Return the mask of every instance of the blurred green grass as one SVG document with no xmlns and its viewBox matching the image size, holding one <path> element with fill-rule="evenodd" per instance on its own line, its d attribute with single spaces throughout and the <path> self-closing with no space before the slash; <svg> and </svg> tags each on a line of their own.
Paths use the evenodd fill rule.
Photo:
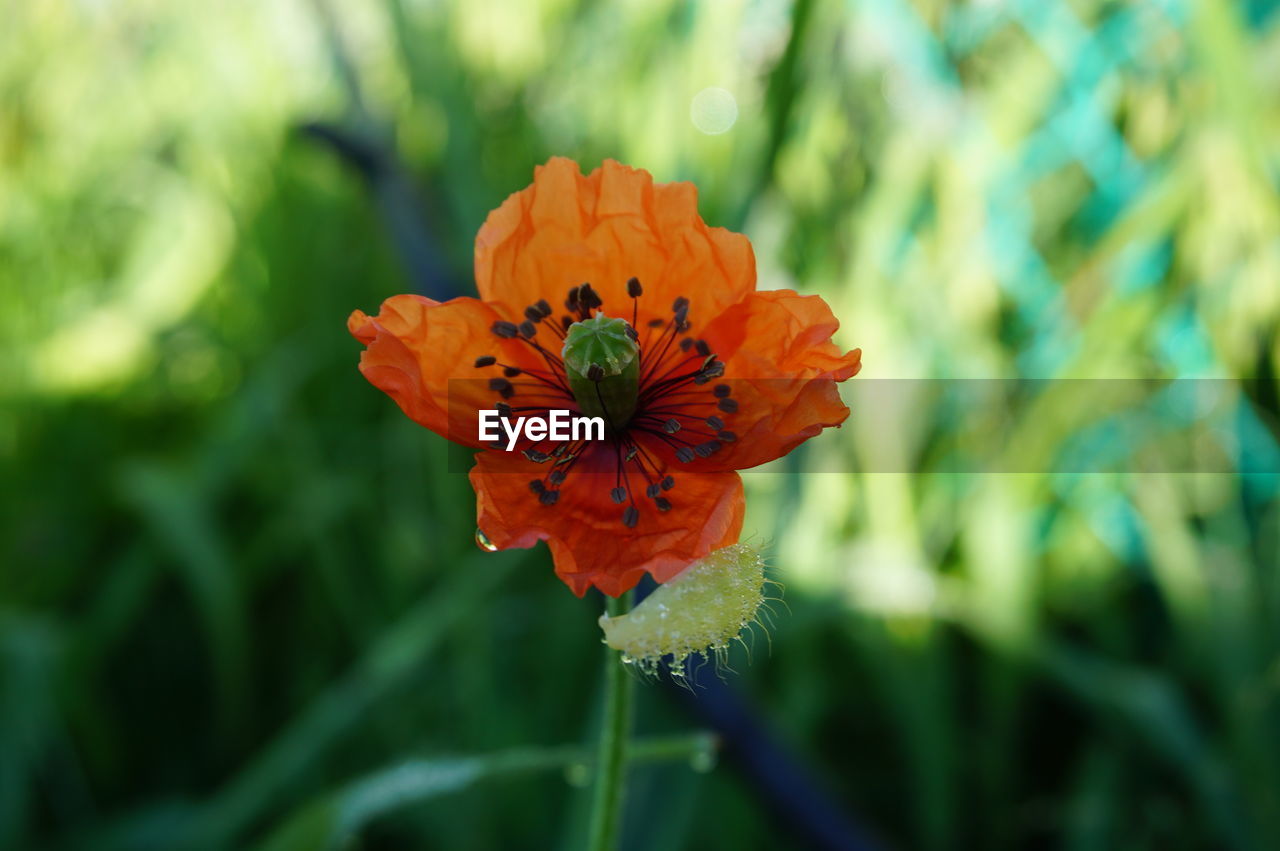
<svg viewBox="0 0 1280 851">
<path fill-rule="evenodd" d="M 763 284 L 823 294 L 843 320 L 840 341 L 865 349 L 863 378 L 1227 378 L 1239 380 L 1231 440 L 1254 455 L 1276 457 L 1279 263 L 1280 19 L 1263 4 L 895 0 L 628 4 L 512 3 L 42 3 L 7 4 L 0 36 L 0 373 L 0 500 L 0 847 L 172 847 L 179 841 L 236 847 L 262 840 L 357 780 L 414 758 L 449 758 L 584 741 L 597 705 L 598 607 L 560 586 L 543 551 L 487 555 L 472 546 L 473 504 L 466 478 L 446 473 L 450 447 L 414 426 L 358 375 L 345 315 L 412 287 L 381 208 L 356 175 L 296 127 L 323 119 L 396 152 L 421 193 L 440 263 L 465 287 L 475 229 L 551 153 L 594 166 L 606 155 L 699 186 L 703 217 L 752 236 Z M 748 530 L 769 543 L 791 612 L 736 678 L 858 818 L 896 847 L 1274 847 L 1280 840 L 1280 511 L 1274 474 L 954 474 L 935 462 L 951 413 L 935 399 L 904 394 L 890 405 L 858 405 L 849 424 L 749 480 Z M 382 814 L 360 833 L 367 847 L 573 847 L 583 810 L 573 770 L 490 780 Z M 786 847 L 789 838 L 731 769 L 637 768 L 628 847 Z M 1014 428 L 1009 452 L 1048 462 L 1099 416 L 1047 393 Z M 709 85 L 734 93 L 740 118 L 726 134 L 703 135 L 689 118 L 691 97 Z M 642 689 L 641 734 L 680 733 L 691 724 L 657 689 Z M 889 459 L 918 474 L 851 474 Z"/>
</svg>

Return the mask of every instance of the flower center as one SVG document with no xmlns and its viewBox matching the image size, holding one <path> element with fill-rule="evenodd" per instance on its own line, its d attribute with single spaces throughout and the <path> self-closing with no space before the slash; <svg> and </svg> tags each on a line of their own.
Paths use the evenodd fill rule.
<svg viewBox="0 0 1280 851">
<path fill-rule="evenodd" d="M 640 349 L 635 331 L 625 320 L 600 314 L 591 318 L 573 323 L 567 330 L 562 352 L 562 358 L 570 388 L 584 415 L 601 417 L 613 433 L 622 430 L 630 421 L 636 409 L 639 391 Z"/>
<path fill-rule="evenodd" d="M 711 456 L 737 437 L 723 419 L 739 409 L 728 384 L 707 385 L 724 374 L 724 366 L 705 340 L 690 337 L 690 300 L 682 296 L 673 301 L 670 318 L 654 317 L 637 330 L 642 285 L 632 277 L 626 287 L 631 306 L 631 321 L 603 314 L 601 297 L 588 282 L 570 289 L 564 303 L 565 313 L 559 316 L 545 298 L 525 308 L 523 322 L 497 321 L 490 330 L 498 338 L 517 341 L 530 348 L 546 368 L 504 363 L 491 354 L 475 359 L 476 369 L 501 369 L 501 376 L 489 377 L 488 388 L 500 397 L 495 406 L 503 417 L 541 414 L 569 403 L 586 415 L 602 417 L 608 426 L 608 446 L 594 448 L 583 441 L 526 440 L 522 453 L 546 472 L 529 482 L 530 491 L 542 505 L 554 506 L 586 452 L 609 452 L 613 476 L 588 476 L 600 488 L 599 478 L 607 478 L 607 498 L 620 508 L 619 521 L 630 529 L 641 523 L 645 505 L 664 513 L 679 505 L 669 495 L 677 481 L 656 453 L 664 443 L 680 465 Z M 560 342 L 560 352 L 540 341 L 540 331 Z M 586 466 L 599 472 L 602 455 Z"/>
</svg>

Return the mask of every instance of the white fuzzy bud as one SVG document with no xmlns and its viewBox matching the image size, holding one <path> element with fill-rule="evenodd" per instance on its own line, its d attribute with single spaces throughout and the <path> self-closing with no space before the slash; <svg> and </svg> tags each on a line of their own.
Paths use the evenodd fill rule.
<svg viewBox="0 0 1280 851">
<path fill-rule="evenodd" d="M 683 676 L 686 660 L 693 656 L 723 658 L 731 643 L 752 623 L 756 623 L 764 595 L 764 559 L 756 548 L 740 543 L 716 551 L 690 566 L 674 579 L 662 585 L 628 613 L 614 617 L 602 616 L 599 620 L 607 644 L 623 653 L 623 661 L 634 664 L 647 673 L 656 672 L 665 657 L 669 656 L 672 676 Z"/>
</svg>

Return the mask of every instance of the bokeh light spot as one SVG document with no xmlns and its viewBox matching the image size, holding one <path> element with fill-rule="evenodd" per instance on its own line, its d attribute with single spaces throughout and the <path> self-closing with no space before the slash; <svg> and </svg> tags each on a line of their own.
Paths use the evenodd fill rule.
<svg viewBox="0 0 1280 851">
<path fill-rule="evenodd" d="M 693 97 L 690 110 L 691 121 L 698 130 L 705 134 L 716 135 L 724 133 L 731 129 L 738 116 L 738 107 L 733 94 L 722 88 L 710 87 L 702 90 Z"/>
</svg>

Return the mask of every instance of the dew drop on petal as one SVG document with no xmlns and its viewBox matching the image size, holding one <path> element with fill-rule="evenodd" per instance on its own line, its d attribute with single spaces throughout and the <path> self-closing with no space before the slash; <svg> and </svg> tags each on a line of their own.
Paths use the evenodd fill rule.
<svg viewBox="0 0 1280 851">
<path fill-rule="evenodd" d="M 480 548 L 490 552 L 495 552 L 499 549 L 488 537 L 481 529 L 477 528 L 475 534 L 475 541 Z"/>
</svg>

